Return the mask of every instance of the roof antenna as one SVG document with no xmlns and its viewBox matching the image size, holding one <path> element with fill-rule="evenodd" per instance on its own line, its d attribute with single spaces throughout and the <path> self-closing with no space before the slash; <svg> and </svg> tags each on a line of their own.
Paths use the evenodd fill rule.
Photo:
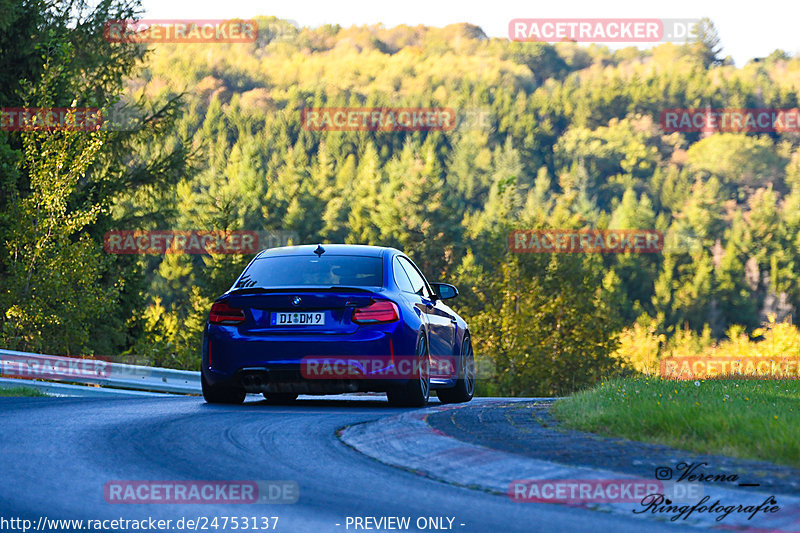
<svg viewBox="0 0 800 533">
<path fill-rule="evenodd" d="M 322 246 L 318 244 L 317 248 L 313 252 L 319 256 L 317 257 L 321 257 L 324 252 L 325 254 L 325 250 Z"/>
</svg>

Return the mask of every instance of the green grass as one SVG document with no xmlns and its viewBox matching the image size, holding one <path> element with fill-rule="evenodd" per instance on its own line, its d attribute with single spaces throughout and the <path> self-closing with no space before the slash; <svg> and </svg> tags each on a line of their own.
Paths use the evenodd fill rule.
<svg viewBox="0 0 800 533">
<path fill-rule="evenodd" d="M 721 380 L 671 381 L 642 377 L 614 379 L 555 403 L 552 414 L 567 427 L 609 436 L 619 436 L 635 440 L 664 444 L 672 447 L 703 453 L 713 453 L 743 458 L 764 460 L 800 468 L 800 380 Z"/>
<path fill-rule="evenodd" d="M 42 397 L 47 396 L 36 389 L 25 387 L 12 387 L 10 388 L 0 388 L 0 397 Z"/>
</svg>

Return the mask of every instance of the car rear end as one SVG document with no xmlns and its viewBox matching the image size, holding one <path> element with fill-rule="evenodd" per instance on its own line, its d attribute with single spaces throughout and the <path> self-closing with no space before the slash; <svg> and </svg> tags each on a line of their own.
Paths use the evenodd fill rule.
<svg viewBox="0 0 800 533">
<path fill-rule="evenodd" d="M 396 353 L 412 353 L 413 346 L 406 346 L 400 309 L 383 286 L 388 272 L 383 249 L 370 247 L 330 247 L 321 253 L 311 245 L 267 250 L 253 260 L 230 290 L 215 302 L 210 313 L 203 345 L 203 370 L 205 379 L 210 386 L 240 387 L 247 392 L 321 394 L 375 390 L 386 390 L 388 383 L 355 374 L 309 376 L 304 370 L 304 362 L 317 358 L 384 357 L 390 359 Z"/>
</svg>

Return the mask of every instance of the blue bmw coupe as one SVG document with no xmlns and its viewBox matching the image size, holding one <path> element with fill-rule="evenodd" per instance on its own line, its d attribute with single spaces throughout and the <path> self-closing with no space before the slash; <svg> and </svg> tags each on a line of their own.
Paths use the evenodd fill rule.
<svg viewBox="0 0 800 533">
<path fill-rule="evenodd" d="M 426 406 L 433 388 L 442 403 L 468 402 L 473 397 L 475 382 L 474 357 L 467 323 L 444 302 L 459 295 L 455 287 L 445 283 L 428 283 L 416 265 L 403 253 L 392 248 L 357 245 L 328 244 L 275 248 L 262 251 L 247 266 L 232 287 L 212 304 L 202 346 L 202 387 L 205 400 L 210 403 L 243 403 L 246 393 L 262 393 L 269 402 L 282 403 L 294 401 L 299 394 L 326 394 L 373 391 L 386 393 L 391 404 L 399 406 Z"/>
</svg>

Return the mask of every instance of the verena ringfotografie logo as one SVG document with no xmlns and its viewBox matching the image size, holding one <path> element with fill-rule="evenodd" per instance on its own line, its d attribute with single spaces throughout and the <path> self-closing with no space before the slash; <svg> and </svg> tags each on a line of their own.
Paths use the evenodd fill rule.
<svg viewBox="0 0 800 533">
<path fill-rule="evenodd" d="M 739 358 L 727 357 L 670 357 L 660 361 L 660 375 L 663 379 L 680 380 L 719 379 L 800 379 L 800 359 L 796 358 L 744 357 Z"/>
<path fill-rule="evenodd" d="M 796 132 L 800 131 L 800 109 L 796 108 L 778 109 L 754 108 L 676 108 L 661 110 L 660 115 L 660 126 L 666 132 Z"/>
<path fill-rule="evenodd" d="M 622 230 L 583 230 L 548 229 L 544 230 L 515 230 L 509 233 L 508 242 L 510 251 L 514 253 L 652 253 L 660 252 L 663 247 L 664 237 L 660 231 L 640 229 Z"/>
<path fill-rule="evenodd" d="M 13 377 L 29 379 L 68 380 L 101 379 L 109 377 L 111 370 L 110 364 L 104 360 L 67 357 L 37 355 L 33 357 L 29 357 L 21 353 L 19 355 L 4 353 L 0 355 L 0 375 L 7 377 Z"/>
<path fill-rule="evenodd" d="M 302 129 L 312 131 L 448 131 L 455 128 L 457 119 L 455 111 L 450 108 L 438 108 L 434 107 L 422 108 L 353 107 L 322 107 L 318 108 L 303 108 L 302 113 Z"/>
<path fill-rule="evenodd" d="M 22 108 L 0 108 L 0 130 L 5 131 L 95 131 L 99 130 L 103 123 L 101 109 L 88 107 L 24 107 Z"/>
<path fill-rule="evenodd" d="M 509 23 L 509 38 L 513 41 L 524 41 L 556 43 L 566 41 L 600 43 L 626 42 L 624 43 L 682 41 L 693 38 L 700 19 L 660 19 L 650 18 L 646 19 L 612 18 L 545 18 L 541 19 L 512 19 Z"/>
<path fill-rule="evenodd" d="M 126 19 L 109 21 L 104 24 L 104 36 L 107 41 L 114 43 L 246 43 L 255 42 L 258 36 L 258 26 L 256 20 L 233 19 L 223 20 L 219 19 L 209 20 L 177 19 L 144 19 L 138 20 Z"/>
<path fill-rule="evenodd" d="M 105 501 L 110 504 L 295 504 L 299 497 L 299 485 L 293 481 L 162 481 L 143 480 L 108 481 L 103 489 Z"/>
</svg>

